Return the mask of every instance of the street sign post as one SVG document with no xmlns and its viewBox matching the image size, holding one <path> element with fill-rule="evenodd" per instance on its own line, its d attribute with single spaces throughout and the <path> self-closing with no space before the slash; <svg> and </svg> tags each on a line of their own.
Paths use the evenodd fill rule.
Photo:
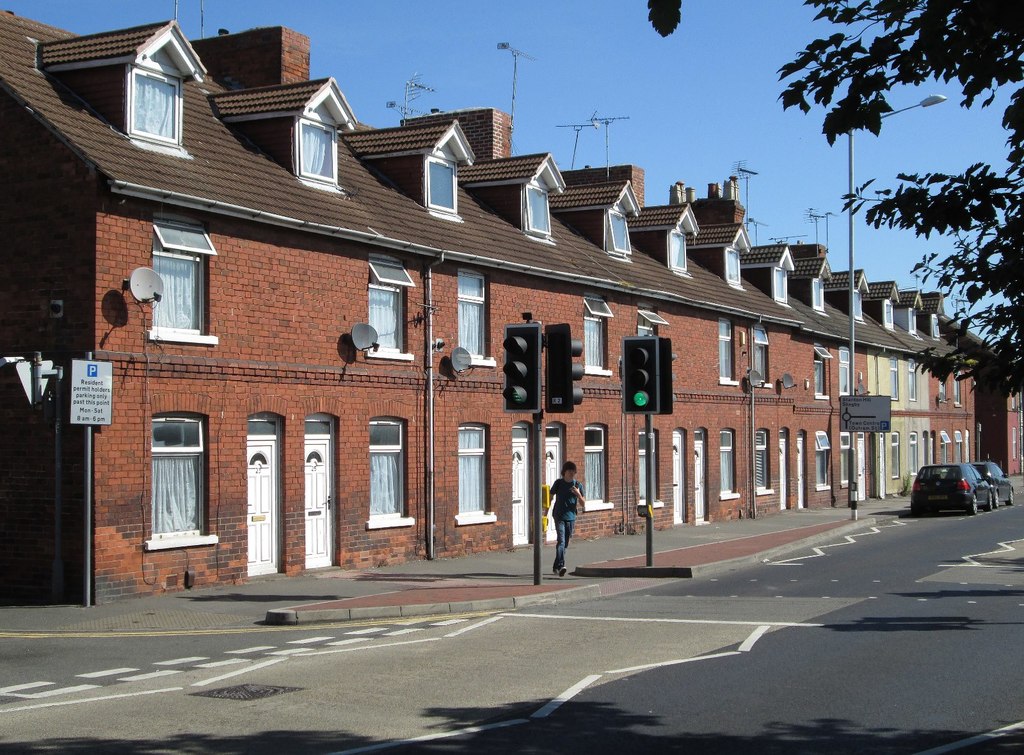
<svg viewBox="0 0 1024 755">
<path fill-rule="evenodd" d="M 112 363 L 87 360 L 72 360 L 71 409 L 70 423 L 81 425 L 110 425 L 112 421 Z"/>
<path fill-rule="evenodd" d="M 840 430 L 844 432 L 889 432 L 891 427 L 891 398 L 887 396 L 841 396 L 840 401 Z"/>
</svg>

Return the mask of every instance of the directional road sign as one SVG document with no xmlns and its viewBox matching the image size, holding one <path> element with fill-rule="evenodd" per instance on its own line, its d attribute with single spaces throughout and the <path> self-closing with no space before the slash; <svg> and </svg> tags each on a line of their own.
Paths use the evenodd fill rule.
<svg viewBox="0 0 1024 755">
<path fill-rule="evenodd" d="M 891 427 L 891 398 L 887 396 L 841 396 L 840 401 L 840 430 L 846 432 L 889 432 Z"/>
</svg>

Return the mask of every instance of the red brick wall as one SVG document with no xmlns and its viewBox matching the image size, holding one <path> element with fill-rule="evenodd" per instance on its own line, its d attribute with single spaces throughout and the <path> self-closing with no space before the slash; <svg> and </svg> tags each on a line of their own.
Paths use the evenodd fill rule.
<svg viewBox="0 0 1024 755">
<path fill-rule="evenodd" d="M 310 42 L 308 37 L 293 30 L 279 26 L 253 29 L 238 33 L 190 41 L 210 75 L 217 82 L 230 89 L 250 88 L 300 82 L 309 80 L 310 60 Z"/>
<path fill-rule="evenodd" d="M 509 114 L 493 108 L 473 109 L 441 112 L 405 119 L 404 124 L 427 125 L 437 123 L 447 123 L 456 118 L 472 149 L 476 160 L 481 161 L 511 157 L 511 118 Z"/>
<path fill-rule="evenodd" d="M 522 194 L 523 189 L 520 184 L 485 187 L 475 187 L 470 190 L 475 199 L 483 205 L 502 217 L 505 221 L 518 228 L 523 229 L 524 225 Z"/>
<path fill-rule="evenodd" d="M 280 165 L 293 174 L 295 170 L 294 151 L 294 121 L 292 117 L 235 122 L 230 124 L 231 128 L 246 135 L 254 144 L 271 157 Z"/>
<path fill-rule="evenodd" d="M 721 198 L 708 198 L 706 199 L 698 199 L 690 204 L 699 225 L 712 225 L 738 223 L 743 222 L 745 215 L 745 208 L 736 200 Z"/>
<path fill-rule="evenodd" d="M 126 100 L 127 72 L 125 64 L 103 67 L 59 72 L 56 77 L 66 85 L 108 121 L 118 130 L 127 131 L 125 120 L 126 116 Z"/>
<path fill-rule="evenodd" d="M 370 165 L 379 171 L 397 186 L 400 191 L 418 203 L 424 205 L 424 158 L 419 155 L 412 155 L 390 158 L 377 159 L 370 161 Z"/>
<path fill-rule="evenodd" d="M 603 167 L 563 171 L 562 175 L 567 185 L 588 185 L 602 183 L 610 181 L 631 181 L 633 191 L 640 206 L 645 206 L 645 173 L 643 168 L 633 165 L 614 165 L 607 168 Z"/>
</svg>

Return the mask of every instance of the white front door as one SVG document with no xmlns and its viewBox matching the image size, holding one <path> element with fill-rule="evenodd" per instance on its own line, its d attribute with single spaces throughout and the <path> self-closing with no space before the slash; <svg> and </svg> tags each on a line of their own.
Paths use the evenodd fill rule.
<svg viewBox="0 0 1024 755">
<path fill-rule="evenodd" d="M 705 494 L 705 446 L 703 433 L 695 434 L 693 443 L 694 459 L 694 518 L 695 524 L 701 524 L 707 521 Z"/>
<path fill-rule="evenodd" d="M 529 500 L 530 480 L 529 469 L 529 430 L 525 427 L 517 425 L 513 427 L 512 444 L 512 545 L 523 545 L 529 543 Z"/>
<path fill-rule="evenodd" d="M 685 445 L 684 434 L 682 430 L 675 430 L 672 437 L 673 441 L 673 489 L 674 523 L 679 524 L 685 522 L 685 506 L 684 502 L 685 480 Z"/>
<path fill-rule="evenodd" d="M 272 438 L 250 438 L 247 445 L 248 465 L 248 509 L 247 513 L 248 535 L 248 575 L 256 575 L 278 572 L 277 541 L 277 466 L 276 440 Z"/>
<path fill-rule="evenodd" d="M 886 495 L 887 465 L 887 449 L 888 447 L 887 434 L 881 433 L 876 435 L 878 449 L 878 467 L 877 494 L 879 498 L 884 499 Z"/>
<path fill-rule="evenodd" d="M 865 484 L 866 470 L 865 435 L 860 432 L 857 437 L 857 500 L 862 501 L 866 499 L 866 482 Z"/>
<path fill-rule="evenodd" d="M 330 437 L 307 435 L 305 441 L 305 520 L 306 568 L 313 568 L 331 565 L 332 561 L 332 499 L 330 485 L 332 477 L 330 473 Z"/>
<path fill-rule="evenodd" d="M 780 510 L 786 510 L 788 464 L 787 449 L 787 436 L 785 431 L 780 431 L 779 436 L 778 463 L 778 483 Z"/>
<path fill-rule="evenodd" d="M 796 483 L 797 508 L 801 509 L 806 507 L 805 491 L 805 479 L 804 470 L 805 466 L 804 449 L 804 435 L 802 432 L 797 434 L 796 443 Z"/>
<path fill-rule="evenodd" d="M 545 446 L 544 465 L 545 483 L 550 487 L 560 476 L 562 461 L 562 440 L 561 427 L 557 425 L 551 425 L 545 429 Z M 553 542 L 557 539 L 557 535 L 553 518 L 549 518 L 545 539 L 549 542 Z"/>
</svg>

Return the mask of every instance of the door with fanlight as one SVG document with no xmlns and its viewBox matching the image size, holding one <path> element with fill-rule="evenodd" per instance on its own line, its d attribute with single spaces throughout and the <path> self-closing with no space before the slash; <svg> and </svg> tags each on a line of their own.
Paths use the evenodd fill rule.
<svg viewBox="0 0 1024 755">
<path fill-rule="evenodd" d="M 564 426 L 560 423 L 554 423 L 545 427 L 544 479 L 546 485 L 551 486 L 561 475 L 561 468 L 563 461 L 563 448 Z M 557 535 L 553 518 L 549 516 L 546 537 L 547 542 L 553 542 L 557 539 Z"/>
<path fill-rule="evenodd" d="M 693 443 L 694 465 L 694 524 L 702 524 L 707 522 L 706 489 L 706 471 L 705 448 L 706 431 L 699 430 L 694 433 Z"/>
<path fill-rule="evenodd" d="M 512 427 L 512 542 L 513 546 L 528 544 L 530 539 L 529 517 L 530 465 L 529 442 L 529 427 L 524 424 L 518 424 Z"/>
<path fill-rule="evenodd" d="M 258 575 L 276 573 L 279 569 L 279 545 L 278 528 L 279 524 L 278 461 L 277 424 L 272 418 L 251 418 L 249 422 L 249 434 L 247 444 L 247 485 L 248 575 Z"/>
<path fill-rule="evenodd" d="M 317 568 L 331 565 L 333 552 L 333 505 L 331 464 L 332 452 L 333 421 L 330 417 L 313 416 L 306 419 L 305 426 L 304 466 L 305 488 L 305 568 Z"/>
<path fill-rule="evenodd" d="M 685 491 L 686 487 L 685 472 L 685 463 L 686 459 L 685 448 L 685 430 L 675 429 L 672 436 L 673 494 L 674 524 L 682 524 L 685 520 Z"/>
</svg>

